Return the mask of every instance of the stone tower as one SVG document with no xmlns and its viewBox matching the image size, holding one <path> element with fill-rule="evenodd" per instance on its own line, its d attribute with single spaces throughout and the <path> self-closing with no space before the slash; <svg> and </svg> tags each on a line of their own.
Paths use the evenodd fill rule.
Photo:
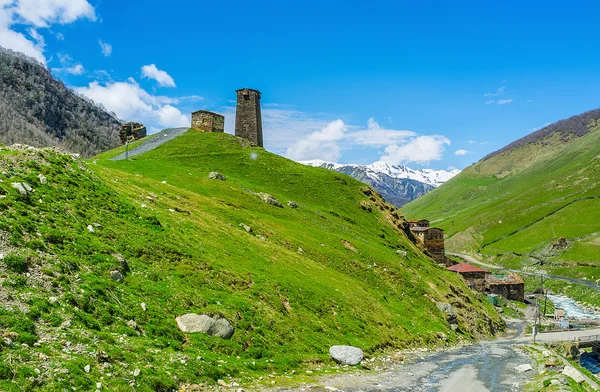
<svg viewBox="0 0 600 392">
<path fill-rule="evenodd" d="M 244 88 L 236 91 L 237 95 L 236 117 L 235 130 L 235 135 L 247 139 L 252 143 L 263 148 L 262 124 L 260 104 L 261 94 L 258 90 Z"/>
<path fill-rule="evenodd" d="M 219 114 L 204 110 L 200 110 L 192 113 L 192 118 L 191 127 L 196 130 L 199 130 L 207 132 L 224 132 L 224 116 Z"/>
</svg>

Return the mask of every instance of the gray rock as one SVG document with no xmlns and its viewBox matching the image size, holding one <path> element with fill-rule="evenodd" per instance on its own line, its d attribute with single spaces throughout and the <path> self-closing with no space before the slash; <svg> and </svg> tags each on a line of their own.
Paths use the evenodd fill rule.
<svg viewBox="0 0 600 392">
<path fill-rule="evenodd" d="M 252 227 L 249 226 L 243 223 L 241 223 L 240 222 L 239 227 L 241 227 L 249 233 L 252 233 L 253 230 Z"/>
<path fill-rule="evenodd" d="M 38 176 L 40 183 L 44 185 L 47 184 L 47 180 L 45 176 L 44 175 L 40 173 Z"/>
<path fill-rule="evenodd" d="M 406 251 L 398 250 L 395 252 L 401 256 L 406 258 L 407 257 L 407 253 Z"/>
<path fill-rule="evenodd" d="M 12 183 L 12 187 L 18 190 L 21 196 L 27 197 L 28 194 L 26 190 L 22 184 L 18 182 L 14 183 Z"/>
<path fill-rule="evenodd" d="M 257 194 L 265 203 L 276 206 L 282 208 L 283 208 L 283 206 L 276 198 L 271 195 L 266 193 L 261 192 Z"/>
<path fill-rule="evenodd" d="M 114 270 L 110 272 L 110 277 L 114 280 L 118 282 L 122 282 L 124 281 L 124 277 L 119 271 L 115 270 Z"/>
<path fill-rule="evenodd" d="M 229 322 L 229 321 L 224 318 L 220 318 L 216 320 L 215 319 L 209 331 L 209 335 L 220 337 L 224 339 L 230 339 L 234 332 L 234 328 Z"/>
<path fill-rule="evenodd" d="M 457 316 L 457 314 L 455 310 L 451 305 L 447 303 L 437 302 L 436 305 L 437 308 L 446 315 L 446 320 L 451 324 L 456 324 Z"/>
<path fill-rule="evenodd" d="M 94 227 L 92 225 L 88 225 L 87 228 L 88 231 L 92 233 L 96 232 L 95 231 Z"/>
<path fill-rule="evenodd" d="M 363 351 L 359 348 L 354 347 L 350 346 L 332 346 L 329 351 L 330 355 L 335 362 L 342 365 L 348 365 L 352 366 L 357 365 L 361 363 L 364 357 Z"/>
<path fill-rule="evenodd" d="M 298 207 L 297 203 L 293 201 L 288 202 L 287 204 L 290 208 L 294 208 L 294 209 Z"/>
<path fill-rule="evenodd" d="M 33 188 L 27 183 L 23 182 L 22 185 L 24 189 L 28 192 L 33 192 Z"/>
<path fill-rule="evenodd" d="M 126 325 L 133 329 L 136 329 L 137 328 L 137 324 L 135 320 L 130 320 L 126 323 L 128 324 Z"/>
<path fill-rule="evenodd" d="M 217 180 L 226 181 L 226 178 L 221 174 L 217 172 L 210 172 L 208 176 L 208 179 L 213 179 Z"/>
<path fill-rule="evenodd" d="M 201 314 L 202 315 L 190 313 L 177 317 L 176 320 L 178 327 L 181 331 L 188 333 L 205 333 L 211 336 L 219 337 L 225 339 L 229 339 L 235 331 L 232 325 L 224 318 L 217 316 L 213 318 L 207 315 Z"/>
</svg>

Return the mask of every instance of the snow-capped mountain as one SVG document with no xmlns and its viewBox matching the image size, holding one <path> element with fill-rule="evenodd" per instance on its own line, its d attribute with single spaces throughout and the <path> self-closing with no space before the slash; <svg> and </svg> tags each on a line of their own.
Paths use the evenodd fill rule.
<svg viewBox="0 0 600 392">
<path fill-rule="evenodd" d="M 318 160 L 311 160 L 309 161 L 301 161 L 300 163 L 310 166 L 325 168 L 343 173 L 372 186 L 380 192 L 390 203 L 401 206 L 421 196 L 447 181 L 459 173 L 459 170 L 450 171 L 426 169 L 414 170 L 408 167 L 401 165 L 390 165 L 381 161 L 368 165 L 346 164 L 340 164 Z"/>
<path fill-rule="evenodd" d="M 436 187 L 446 182 L 460 172 L 460 170 L 451 170 L 453 171 L 425 169 L 414 170 L 406 166 L 400 165 L 390 165 L 386 162 L 380 161 L 375 162 L 369 165 L 344 164 L 340 164 L 319 160 L 300 161 L 300 163 L 310 166 L 327 168 L 333 170 L 340 171 L 339 169 L 346 167 L 363 170 L 369 178 L 377 179 L 380 174 L 384 174 L 390 177 L 400 179 L 412 179 Z"/>
</svg>

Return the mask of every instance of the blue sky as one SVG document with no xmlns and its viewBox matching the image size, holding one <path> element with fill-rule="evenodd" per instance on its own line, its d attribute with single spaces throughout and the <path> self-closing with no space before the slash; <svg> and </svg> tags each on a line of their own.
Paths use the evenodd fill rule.
<svg viewBox="0 0 600 392">
<path fill-rule="evenodd" d="M 142 121 L 155 131 L 165 127 L 187 125 L 192 110 L 207 109 L 226 114 L 228 131 L 233 128 L 235 89 L 249 87 L 262 90 L 266 149 L 296 159 L 320 159 L 351 163 L 369 163 L 382 159 L 390 163 L 438 169 L 463 168 L 495 150 L 551 122 L 600 106 L 600 51 L 596 50 L 599 34 L 595 26 L 600 4 L 594 2 L 522 1 L 484 2 L 480 1 L 430 2 L 379 1 L 227 2 L 175 1 L 15 0 L 0 0 L 0 45 L 27 53 L 45 64 L 66 84 L 102 104 L 123 119 Z"/>
</svg>

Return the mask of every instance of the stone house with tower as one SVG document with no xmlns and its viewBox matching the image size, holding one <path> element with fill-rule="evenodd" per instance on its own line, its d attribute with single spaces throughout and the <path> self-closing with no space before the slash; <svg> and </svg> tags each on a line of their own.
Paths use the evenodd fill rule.
<svg viewBox="0 0 600 392">
<path fill-rule="evenodd" d="M 430 226 L 429 221 L 425 219 L 420 220 L 409 220 L 410 230 L 415 237 L 420 240 L 420 241 L 429 252 L 434 260 L 439 263 L 445 263 L 446 261 L 444 241 L 444 230 Z"/>
</svg>

